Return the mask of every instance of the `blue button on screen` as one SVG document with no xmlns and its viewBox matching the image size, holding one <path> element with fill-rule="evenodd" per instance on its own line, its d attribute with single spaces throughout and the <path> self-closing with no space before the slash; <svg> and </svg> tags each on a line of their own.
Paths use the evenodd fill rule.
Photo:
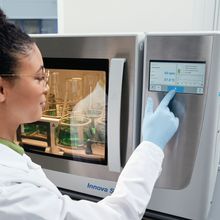
<svg viewBox="0 0 220 220">
<path fill-rule="evenodd" d="M 171 90 L 175 90 L 175 91 L 180 93 L 184 93 L 184 87 L 178 86 L 167 86 L 167 90 L 170 91 Z"/>
</svg>

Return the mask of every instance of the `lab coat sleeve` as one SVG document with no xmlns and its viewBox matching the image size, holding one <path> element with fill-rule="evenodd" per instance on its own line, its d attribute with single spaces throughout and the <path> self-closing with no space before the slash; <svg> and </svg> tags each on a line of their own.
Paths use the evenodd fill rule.
<svg viewBox="0 0 220 220">
<path fill-rule="evenodd" d="M 144 142 L 139 145 L 128 161 L 120 176 L 114 192 L 111 196 L 109 196 L 97 203 L 83 200 L 79 201 L 74 201 L 68 196 L 55 193 L 51 190 L 43 186 L 39 187 L 29 182 L 11 183 L 2 187 L 0 185 L 0 219 L 15 220 L 13 219 L 30 220 L 101 220 L 136 220 L 141 219 L 143 215 L 150 198 L 152 190 L 161 170 L 161 165 L 163 158 L 163 153 L 160 148 L 149 142 Z"/>
<path fill-rule="evenodd" d="M 65 202 L 69 206 L 68 210 L 74 214 L 75 208 L 77 211 L 76 219 L 81 219 L 85 220 L 89 218 L 89 219 L 93 220 L 113 220 L 138 220 L 142 219 L 144 213 L 151 196 L 152 191 L 155 183 L 161 171 L 161 166 L 164 154 L 161 149 L 157 146 L 149 142 L 142 142 L 136 149 L 130 158 L 122 172 L 118 180 L 114 193 L 97 203 L 94 203 L 82 200 L 83 201 L 74 202 L 74 205 L 70 202 L 68 198 L 65 198 Z"/>
<path fill-rule="evenodd" d="M 149 142 L 143 142 L 135 151 L 135 152 L 130 158 L 125 168 L 120 175 L 113 195 L 108 197 L 100 203 L 102 203 L 112 207 L 119 210 L 123 217 L 122 219 L 141 219 L 143 216 L 146 208 L 150 199 L 153 188 L 156 181 L 160 174 L 161 170 L 161 166 L 164 154 L 160 148 Z"/>
</svg>

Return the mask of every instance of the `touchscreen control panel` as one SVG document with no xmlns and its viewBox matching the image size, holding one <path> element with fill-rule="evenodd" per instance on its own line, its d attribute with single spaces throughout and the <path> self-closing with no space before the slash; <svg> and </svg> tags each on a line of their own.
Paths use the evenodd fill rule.
<svg viewBox="0 0 220 220">
<path fill-rule="evenodd" d="M 150 60 L 150 72 L 149 91 L 164 91 L 166 92 L 172 90 L 176 90 L 176 92 L 180 93 L 203 94 L 204 92 L 205 76 L 205 72 L 206 66 L 205 62 L 195 62 L 173 61 L 164 61 Z"/>
</svg>

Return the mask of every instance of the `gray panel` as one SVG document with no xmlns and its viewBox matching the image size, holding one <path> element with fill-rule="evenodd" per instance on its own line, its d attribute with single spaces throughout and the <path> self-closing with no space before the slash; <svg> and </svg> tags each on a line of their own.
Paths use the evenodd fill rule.
<svg viewBox="0 0 220 220">
<path fill-rule="evenodd" d="M 169 107 L 180 120 L 180 126 L 177 133 L 168 144 L 165 151 L 165 159 L 163 165 L 163 170 L 161 175 L 156 184 L 156 187 L 175 189 L 181 189 L 185 187 L 189 184 L 192 174 L 200 139 L 201 132 L 204 114 L 206 96 L 209 77 L 210 59 L 212 47 L 212 36 L 148 36 L 146 44 L 146 56 L 144 62 L 145 74 L 144 87 L 145 85 L 144 94 L 152 96 L 157 106 L 166 93 L 162 92 L 149 92 L 148 89 L 149 64 L 150 60 L 181 61 L 206 61 L 206 68 L 205 87 L 203 95 L 189 94 L 177 94 L 174 99 L 170 104 Z"/>
</svg>

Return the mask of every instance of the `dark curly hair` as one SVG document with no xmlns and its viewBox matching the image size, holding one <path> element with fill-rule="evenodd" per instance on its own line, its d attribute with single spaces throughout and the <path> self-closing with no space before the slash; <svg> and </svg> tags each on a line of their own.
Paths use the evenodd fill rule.
<svg viewBox="0 0 220 220">
<path fill-rule="evenodd" d="M 4 13 L 0 7 L 0 75 L 3 74 L 8 74 L 15 73 L 16 71 L 16 67 L 18 67 L 19 63 L 19 56 L 22 55 L 26 55 L 29 53 L 33 46 L 34 42 L 30 36 L 25 33 L 18 27 L 12 23 L 10 23 L 7 19 L 6 15 Z"/>
</svg>

